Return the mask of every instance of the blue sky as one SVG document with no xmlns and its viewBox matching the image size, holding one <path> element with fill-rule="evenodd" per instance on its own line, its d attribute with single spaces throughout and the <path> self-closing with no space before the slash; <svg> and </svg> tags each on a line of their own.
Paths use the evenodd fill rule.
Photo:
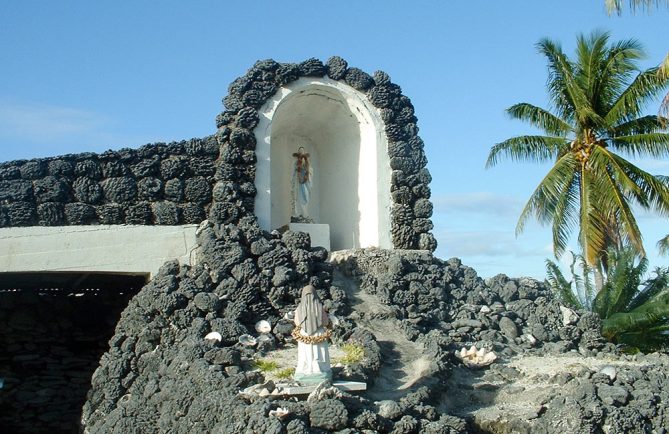
<svg viewBox="0 0 669 434">
<path fill-rule="evenodd" d="M 221 111 L 228 84 L 243 73 L 258 59 L 272 58 L 286 62 L 298 62 L 314 56 L 324 61 L 336 54 L 369 73 L 384 69 L 414 103 L 433 178 L 434 233 L 440 243 L 436 255 L 445 259 L 456 255 L 486 278 L 499 273 L 544 278 L 544 259 L 552 256 L 550 230 L 532 223 L 521 236 L 515 237 L 515 224 L 524 202 L 546 171 L 546 166 L 505 162 L 490 170 L 483 169 L 490 146 L 509 137 L 532 132 L 528 126 L 505 117 L 504 108 L 521 101 L 547 106 L 545 91 L 546 65 L 533 46 L 542 36 L 560 41 L 570 54 L 577 34 L 597 29 L 610 30 L 613 40 L 635 38 L 642 42 L 649 54 L 642 67 L 656 66 L 669 49 L 669 10 L 608 17 L 602 0 L 467 2 L 383 0 L 323 2 L 291 1 L 140 1 L 110 2 L 6 0 L 0 3 L 0 160 L 26 159 L 87 151 L 95 152 L 209 135 L 215 131 L 215 116 Z M 652 266 L 669 264 L 669 258 L 656 258 L 654 244 L 669 228 L 660 217 L 641 213 L 639 218 Z M 645 160 L 638 164 L 655 174 L 668 174 L 669 162 Z M 647 109 L 653 114 L 657 103 Z"/>
</svg>

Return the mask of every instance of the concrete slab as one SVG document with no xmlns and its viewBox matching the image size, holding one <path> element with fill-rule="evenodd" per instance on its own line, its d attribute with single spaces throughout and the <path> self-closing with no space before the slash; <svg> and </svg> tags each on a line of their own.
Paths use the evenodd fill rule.
<svg viewBox="0 0 669 434">
<path fill-rule="evenodd" d="M 306 395 L 314 391 L 318 385 L 317 384 L 311 385 L 298 386 L 287 383 L 282 384 L 276 384 L 276 388 L 272 393 L 272 395 Z M 334 382 L 333 386 L 345 391 L 362 391 L 366 390 L 366 383 L 360 382 L 343 381 L 339 382 Z"/>
<path fill-rule="evenodd" d="M 0 272 L 76 271 L 127 273 L 144 273 L 155 274 L 166 261 L 177 259 L 182 263 L 195 263 L 195 232 L 198 225 L 166 226 L 99 225 L 90 226 L 30 227 L 0 228 Z"/>
</svg>

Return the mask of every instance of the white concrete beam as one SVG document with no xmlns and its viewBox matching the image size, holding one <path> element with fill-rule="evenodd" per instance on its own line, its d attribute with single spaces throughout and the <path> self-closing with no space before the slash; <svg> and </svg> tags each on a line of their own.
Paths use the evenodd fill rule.
<svg viewBox="0 0 669 434">
<path fill-rule="evenodd" d="M 93 225 L 89 226 L 33 227 L 0 228 L 0 272 L 78 271 L 125 273 L 148 273 L 153 276 L 166 261 L 177 259 L 184 265 L 195 261 L 195 232 L 198 225 L 165 226 Z"/>
</svg>

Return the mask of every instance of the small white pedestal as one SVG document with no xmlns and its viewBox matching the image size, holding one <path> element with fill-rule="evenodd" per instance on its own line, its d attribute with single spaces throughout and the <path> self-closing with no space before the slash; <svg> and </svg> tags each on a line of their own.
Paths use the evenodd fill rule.
<svg viewBox="0 0 669 434">
<path fill-rule="evenodd" d="M 297 232 L 304 232 L 310 234 L 312 248 L 318 246 L 323 247 L 329 251 L 330 249 L 330 229 L 328 224 L 295 223 L 289 223 L 289 230 Z"/>
</svg>

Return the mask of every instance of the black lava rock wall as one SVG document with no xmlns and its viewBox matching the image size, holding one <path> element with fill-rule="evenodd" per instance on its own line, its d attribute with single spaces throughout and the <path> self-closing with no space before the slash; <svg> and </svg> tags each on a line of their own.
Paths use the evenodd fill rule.
<svg viewBox="0 0 669 434">
<path fill-rule="evenodd" d="M 666 411 L 669 360 L 664 355 L 622 356 L 599 335 L 599 318 L 581 310 L 567 323 L 562 307 L 542 283 L 527 278 L 515 279 L 500 275 L 485 281 L 455 258 L 443 262 L 427 252 L 371 249 L 358 250 L 332 263 L 324 262 L 324 249 L 310 249 L 306 233 L 267 234 L 249 217 L 236 224 L 205 224 L 198 230 L 203 262 L 191 267 L 170 263 L 129 303 L 94 376 L 81 421 L 87 433 L 167 432 L 276 433 L 376 432 L 381 433 L 552 432 L 559 426 L 566 432 L 601 433 L 603 425 L 613 427 L 608 432 L 661 432 L 669 417 Z M 316 285 L 327 306 L 341 319 L 334 336 L 335 343 L 356 342 L 365 346 L 365 357 L 356 373 L 371 386 L 378 372 L 393 361 L 381 356 L 375 334 L 357 323 L 362 314 L 353 310 L 345 291 L 331 278 L 336 270 L 359 280 L 360 291 L 388 306 L 408 338 L 422 345 L 435 370 L 402 397 L 375 401 L 326 387 L 305 401 L 238 394 L 245 387 L 264 384 L 266 379 L 249 361 L 274 348 L 245 347 L 236 340 L 243 333 L 253 332 L 253 322 L 262 318 L 271 320 L 273 341 L 281 348 L 292 327 L 281 320 L 282 314 L 295 308 L 300 286 L 308 282 Z M 613 377 L 585 367 L 578 373 L 554 377 L 561 386 L 540 403 L 541 410 L 529 418 L 501 419 L 493 427 L 479 426 L 472 415 L 452 414 L 442 405 L 444 397 L 454 400 L 466 399 L 475 386 L 460 390 L 456 386 L 464 369 L 453 352 L 473 344 L 494 350 L 501 359 L 489 368 L 465 374 L 478 380 L 518 378 L 522 373 L 506 364 L 519 356 L 580 357 L 608 360 L 616 367 Z M 203 339 L 210 330 L 222 333 L 221 343 Z M 289 411 L 286 418 L 277 418 L 270 413 L 280 407 Z M 477 399 L 490 399 L 487 390 Z"/>
<path fill-rule="evenodd" d="M 340 81 L 363 93 L 378 110 L 385 125 L 392 176 L 391 183 L 392 208 L 391 213 L 391 231 L 394 248 L 402 249 L 419 249 L 435 251 L 437 244 L 431 232 L 433 225 L 430 219 L 433 208 L 430 198 L 430 187 L 431 177 L 427 168 L 423 142 L 418 135 L 417 120 L 411 100 L 402 94 L 400 87 L 392 82 L 386 73 L 378 71 L 371 76 L 359 69 L 348 65 L 344 59 L 334 56 L 325 63 L 313 58 L 298 64 L 290 63 L 279 63 L 270 59 L 257 62 L 245 75 L 235 80 L 229 87 L 229 94 L 223 99 L 226 110 L 219 114 L 216 121 L 218 129 L 216 136 L 221 146 L 220 158 L 217 170 L 218 183 L 214 192 L 214 200 L 209 219 L 215 222 L 232 223 L 243 212 L 253 210 L 255 187 L 256 139 L 253 130 L 258 125 L 258 110 L 278 89 L 302 77 L 325 77 Z"/>
<path fill-rule="evenodd" d="M 311 248 L 308 234 L 288 231 L 282 234 L 262 232 L 253 218 L 245 216 L 236 224 L 203 223 L 197 231 L 197 240 L 201 250 L 198 264 L 192 267 L 173 263 L 165 264 L 154 279 L 131 300 L 121 317 L 109 347 L 92 378 L 92 386 L 82 413 L 82 427 L 86 433 L 179 433 L 210 432 L 235 434 L 356 432 L 367 429 L 382 432 L 415 432 L 455 434 L 465 432 L 465 420 L 439 413 L 430 403 L 435 395 L 424 386 L 384 405 L 331 388 L 325 389 L 314 400 L 298 401 L 279 398 L 273 399 L 240 395 L 239 389 L 265 382 L 263 374 L 251 366 L 250 361 L 285 344 L 294 326 L 282 318 L 285 313 L 294 310 L 299 299 L 300 288 L 309 283 L 315 286 L 324 303 L 341 321 L 332 337 L 337 343 L 354 342 L 363 346 L 366 358 L 349 372 L 338 372 L 336 378 L 362 380 L 372 385 L 382 362 L 375 335 L 356 324 L 348 315 L 353 313 L 344 290 L 333 284 L 333 264 L 326 262 L 327 252 L 322 248 Z M 254 322 L 266 318 L 273 325 L 270 345 L 246 347 L 237 342 L 240 335 L 254 332 Z M 436 342 L 425 349 L 439 366 L 435 376 L 447 376 L 451 366 L 449 351 Z M 287 409 L 291 414 L 283 420 L 268 414 L 279 407 Z M 203 338 L 212 330 L 221 333 L 221 342 L 208 341 Z"/>
<path fill-rule="evenodd" d="M 219 149 L 214 136 L 167 144 L 150 144 L 135 150 L 125 149 L 98 154 L 86 153 L 49 158 L 0 163 L 0 227 L 31 226 L 54 226 L 100 224 L 173 225 L 200 222 L 204 220 L 212 200 L 212 192 Z"/>
</svg>

